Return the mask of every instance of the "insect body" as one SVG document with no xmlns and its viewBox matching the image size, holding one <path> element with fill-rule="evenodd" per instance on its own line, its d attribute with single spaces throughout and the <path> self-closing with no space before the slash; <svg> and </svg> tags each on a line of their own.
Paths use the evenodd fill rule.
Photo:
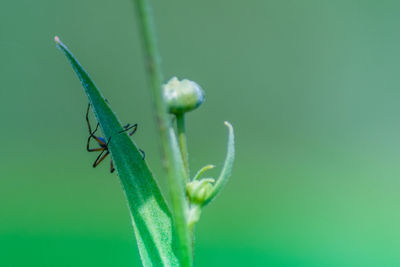
<svg viewBox="0 0 400 267">
<path fill-rule="evenodd" d="M 88 152 L 92 152 L 101 151 L 101 152 L 98 156 L 93 164 L 93 168 L 97 166 L 107 157 L 110 152 L 109 153 L 108 145 L 111 139 L 111 136 L 106 142 L 105 138 L 96 136 L 95 134 L 97 131 L 99 126 L 98 122 L 97 125 L 94 131 L 92 131 L 89 119 L 89 117 L 90 103 L 87 108 L 86 119 L 89 131 L 89 137 L 87 143 L 87 150 Z M 91 139 L 92 139 L 96 140 L 100 147 L 94 148 L 90 148 L 90 143 Z M 113 173 L 115 170 L 112 159 L 111 158 L 110 168 L 110 172 Z"/>
<path fill-rule="evenodd" d="M 86 118 L 86 119 L 89 131 L 89 137 L 87 143 L 87 150 L 88 152 L 92 152 L 101 151 L 101 152 L 98 156 L 93 164 L 93 168 L 99 165 L 110 153 L 108 146 L 111 140 L 111 136 L 107 141 L 104 137 L 97 136 L 94 134 L 98 131 L 99 123 L 97 123 L 97 125 L 94 131 L 93 132 L 89 120 L 90 102 L 87 109 Z M 136 123 L 132 125 L 128 124 L 124 126 L 123 125 L 123 130 L 119 132 L 119 134 L 124 132 L 126 131 L 133 130 L 127 135 L 131 136 L 136 132 L 137 128 L 137 124 Z M 90 143 L 91 139 L 92 139 L 96 140 L 99 146 L 100 147 L 94 148 L 90 148 Z M 110 171 L 112 174 L 115 170 L 113 163 L 113 161 L 111 158 L 110 167 Z M 139 150 L 142 154 L 144 160 L 145 155 L 144 151 L 140 149 Z"/>
</svg>

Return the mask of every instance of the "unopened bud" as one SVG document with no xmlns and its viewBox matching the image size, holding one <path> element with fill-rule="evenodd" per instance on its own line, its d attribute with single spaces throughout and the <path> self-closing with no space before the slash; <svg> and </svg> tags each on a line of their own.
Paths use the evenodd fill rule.
<svg viewBox="0 0 400 267">
<path fill-rule="evenodd" d="M 169 113 L 175 114 L 179 114 L 187 112 L 195 109 L 204 102 L 204 92 L 200 86 L 196 83 L 192 81 L 185 79 L 179 81 L 177 77 L 173 77 L 164 85 L 163 90 L 165 100 L 167 104 Z"/>
<path fill-rule="evenodd" d="M 200 206 L 209 199 L 213 192 L 214 188 L 213 189 L 213 184 L 216 180 L 209 178 L 204 178 L 206 179 L 196 180 L 192 181 L 187 184 L 186 188 L 188 196 L 191 202 L 191 203 L 200 205 Z"/>
</svg>

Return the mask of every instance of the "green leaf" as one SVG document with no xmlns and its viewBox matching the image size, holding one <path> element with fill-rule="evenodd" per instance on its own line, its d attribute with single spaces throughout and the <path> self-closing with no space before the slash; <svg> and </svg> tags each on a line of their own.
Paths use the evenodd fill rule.
<svg viewBox="0 0 400 267">
<path fill-rule="evenodd" d="M 105 139 L 107 140 L 111 137 L 108 147 L 109 147 L 115 167 L 118 172 L 129 206 L 141 258 L 144 266 L 179 266 L 179 264 L 173 244 L 174 235 L 171 214 L 162 195 L 158 186 L 141 154 L 136 146 L 125 132 L 120 133 L 123 129 L 115 114 L 111 109 L 109 105 L 87 73 L 64 44 L 60 42 L 59 38 L 55 37 L 56 44 L 68 59 L 81 82 L 87 95 L 95 115 L 99 123 Z"/>
<path fill-rule="evenodd" d="M 228 136 L 227 153 L 225 160 L 224 165 L 221 171 L 220 175 L 216 181 L 213 192 L 208 200 L 204 202 L 204 205 L 206 205 L 212 201 L 221 191 L 226 184 L 231 174 L 232 169 L 235 156 L 235 150 L 234 131 L 232 126 L 229 122 L 225 121 L 224 123 L 228 128 L 229 132 Z"/>
</svg>

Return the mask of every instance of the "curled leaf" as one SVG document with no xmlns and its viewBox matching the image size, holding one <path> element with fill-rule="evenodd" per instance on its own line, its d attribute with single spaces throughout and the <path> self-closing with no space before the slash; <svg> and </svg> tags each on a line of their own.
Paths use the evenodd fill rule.
<svg viewBox="0 0 400 267">
<path fill-rule="evenodd" d="M 209 164 L 211 165 L 207 165 L 200 169 L 196 174 L 192 180 L 194 180 L 192 181 L 196 180 L 200 179 L 201 175 L 208 170 L 215 168 L 215 165 L 213 165 Z"/>
<path fill-rule="evenodd" d="M 226 184 L 231 174 L 232 169 L 235 156 L 234 130 L 232 126 L 229 122 L 225 121 L 224 124 L 227 126 L 229 131 L 228 136 L 227 153 L 223 167 L 221 172 L 213 188 L 213 191 L 210 196 L 204 203 L 203 205 L 205 205 L 209 203 L 219 194 L 222 189 Z"/>
</svg>

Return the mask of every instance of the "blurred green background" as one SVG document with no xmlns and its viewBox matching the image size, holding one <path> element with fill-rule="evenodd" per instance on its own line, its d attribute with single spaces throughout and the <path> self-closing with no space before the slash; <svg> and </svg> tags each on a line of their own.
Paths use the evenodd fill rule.
<svg viewBox="0 0 400 267">
<path fill-rule="evenodd" d="M 236 129 L 237 155 L 233 176 L 221 196 L 205 210 L 196 230 L 196 266 L 400 266 L 400 74 L 399 1 L 250 0 L 152 1 L 166 78 L 173 76 L 195 80 L 205 89 L 207 98 L 202 107 L 188 116 L 188 125 L 192 172 L 206 164 L 215 163 L 220 169 L 225 153 L 227 133 L 222 121 L 229 120 Z M 142 51 L 131 1 L 58 0 L 2 0 L 0 6 L 0 116 L 1 120 L 0 191 L 0 266 L 141 266 L 126 205 L 117 176 L 109 173 L 109 160 L 94 170 L 91 165 L 97 155 L 85 151 L 87 132 L 84 117 L 87 101 L 79 82 L 65 58 L 55 47 L 53 37 L 58 34 L 86 68 L 123 122 L 138 122 L 140 127 L 133 140 L 146 152 L 146 157 L 164 189 L 166 184 L 159 158 L 159 146 L 145 76 Z"/>
</svg>

